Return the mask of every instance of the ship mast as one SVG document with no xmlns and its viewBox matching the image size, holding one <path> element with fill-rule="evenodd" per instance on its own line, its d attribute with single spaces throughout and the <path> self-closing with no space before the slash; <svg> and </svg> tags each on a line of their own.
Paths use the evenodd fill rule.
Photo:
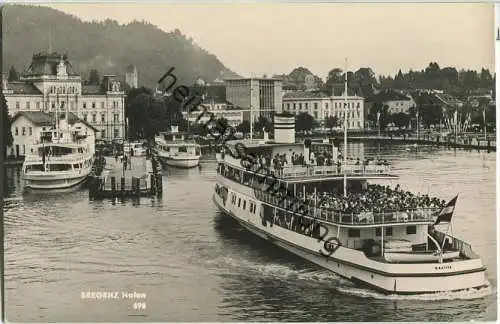
<svg viewBox="0 0 500 324">
<path fill-rule="evenodd" d="M 347 57 L 345 60 L 345 67 L 344 98 L 344 145 L 343 160 L 344 168 L 347 166 L 347 112 L 348 114 L 347 107 L 347 93 L 348 89 L 347 84 Z M 347 182 L 346 169 L 344 169 L 344 182 L 343 180 L 344 190 L 344 196 L 347 196 Z"/>
</svg>

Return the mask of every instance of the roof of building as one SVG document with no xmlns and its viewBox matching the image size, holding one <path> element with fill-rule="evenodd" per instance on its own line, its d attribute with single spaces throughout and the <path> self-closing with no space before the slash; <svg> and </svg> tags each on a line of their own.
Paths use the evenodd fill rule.
<svg viewBox="0 0 500 324">
<path fill-rule="evenodd" d="M 236 81 L 258 80 L 259 81 L 283 81 L 282 79 L 274 78 L 252 77 L 247 77 L 245 78 L 227 78 L 223 79 L 227 82 Z"/>
<path fill-rule="evenodd" d="M 127 73 L 131 73 L 135 72 L 136 68 L 135 65 L 131 64 L 127 67 L 126 71 Z"/>
<path fill-rule="evenodd" d="M 100 95 L 105 94 L 100 85 L 83 85 L 82 83 L 82 95 Z"/>
<path fill-rule="evenodd" d="M 303 98 L 328 98 L 328 95 L 322 92 L 304 91 L 295 91 L 293 92 L 289 92 L 283 95 L 283 99 Z"/>
<path fill-rule="evenodd" d="M 23 76 L 27 77 L 30 76 L 52 75 L 53 76 L 57 75 L 57 68 L 62 59 L 66 68 L 66 71 L 69 76 L 77 76 L 79 75 L 73 68 L 71 64 L 68 60 L 68 55 L 65 53 L 63 54 L 55 52 L 49 53 L 43 52 L 33 54 L 32 60 L 28 68 L 24 71 Z"/>
<path fill-rule="evenodd" d="M 12 122 L 21 116 L 23 116 L 37 126 L 50 126 L 54 124 L 54 112 L 48 113 L 40 111 L 20 111 L 13 117 Z M 84 120 L 77 117 L 74 113 L 70 112 L 69 115 L 69 123 L 72 124 L 76 122 L 80 122 L 84 124 L 95 131 L 99 130 Z"/>
<path fill-rule="evenodd" d="M 345 91 L 345 84 L 334 84 L 332 87 L 332 92 L 333 96 L 340 97 L 338 96 L 343 96 L 343 95 Z M 357 94 L 353 89 L 349 88 L 347 90 L 348 96 L 357 96 Z"/>
<path fill-rule="evenodd" d="M 7 84 L 7 88 L 8 90 L 12 90 L 14 94 L 36 95 L 42 95 L 42 92 L 32 84 L 28 82 L 16 81 L 12 81 L 14 82 L 8 82 Z"/>
<path fill-rule="evenodd" d="M 411 98 L 400 93 L 396 91 L 388 89 L 389 90 L 384 90 L 370 97 L 366 98 L 365 102 L 378 102 L 397 101 L 407 101 L 411 100 Z"/>
</svg>

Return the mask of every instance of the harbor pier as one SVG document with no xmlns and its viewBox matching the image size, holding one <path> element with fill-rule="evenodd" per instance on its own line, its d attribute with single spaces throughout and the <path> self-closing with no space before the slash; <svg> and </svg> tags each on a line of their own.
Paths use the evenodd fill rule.
<svg viewBox="0 0 500 324">
<path fill-rule="evenodd" d="M 160 172 L 159 164 L 155 157 L 149 158 L 139 156 L 137 157 L 128 157 L 127 163 L 124 163 L 121 158 L 109 157 L 104 157 L 96 167 L 96 171 L 103 171 L 90 176 L 88 185 L 90 199 L 113 198 L 119 197 L 122 198 L 128 197 L 161 196 L 162 192 L 162 176 Z"/>
</svg>

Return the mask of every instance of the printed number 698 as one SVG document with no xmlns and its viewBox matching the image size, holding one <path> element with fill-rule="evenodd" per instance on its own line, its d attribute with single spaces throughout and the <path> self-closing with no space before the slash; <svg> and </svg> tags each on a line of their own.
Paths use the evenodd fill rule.
<svg viewBox="0 0 500 324">
<path fill-rule="evenodd" d="M 133 304 L 133 306 L 134 310 L 145 310 L 146 308 L 146 303 L 141 302 L 137 302 Z"/>
</svg>

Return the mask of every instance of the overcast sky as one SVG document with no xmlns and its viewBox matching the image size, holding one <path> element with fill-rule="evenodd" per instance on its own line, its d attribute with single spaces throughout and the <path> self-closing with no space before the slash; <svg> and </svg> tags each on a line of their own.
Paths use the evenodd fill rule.
<svg viewBox="0 0 500 324">
<path fill-rule="evenodd" d="M 145 19 L 166 32 L 177 28 L 201 46 L 218 57 L 227 67 L 244 76 L 292 72 L 294 67 L 305 66 L 323 79 L 331 68 L 343 67 L 348 56 L 348 70 L 354 70 L 360 67 L 371 67 L 376 74 L 395 74 L 400 67 L 403 71 L 425 68 L 430 61 L 436 61 L 442 67 L 447 66 L 476 69 L 484 67 L 494 70 L 494 43 L 495 33 L 493 4 L 337 4 L 327 3 L 305 4 L 280 3 L 268 4 L 141 4 L 137 3 L 119 4 L 51 4 L 50 7 L 67 12 L 87 21 L 111 18 L 121 23 Z"/>
</svg>

